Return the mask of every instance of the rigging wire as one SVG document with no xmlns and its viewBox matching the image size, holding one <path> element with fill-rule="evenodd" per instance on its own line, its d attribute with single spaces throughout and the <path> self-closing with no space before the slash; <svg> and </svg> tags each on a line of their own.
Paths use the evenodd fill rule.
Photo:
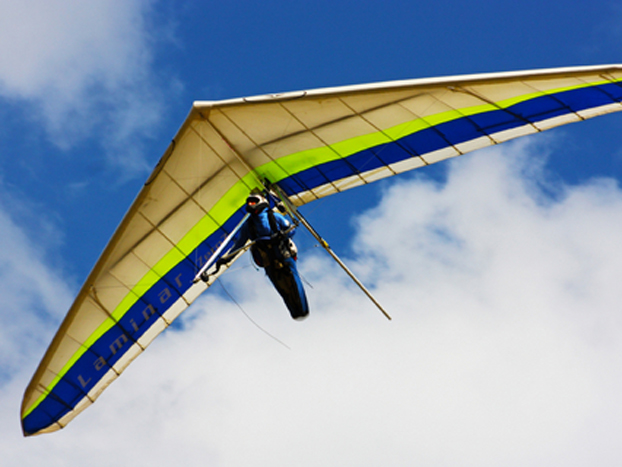
<svg viewBox="0 0 622 467">
<path fill-rule="evenodd" d="M 226 294 L 239 309 L 240 309 L 247 319 L 261 331 L 268 336 L 286 348 L 291 351 L 291 348 L 286 344 L 270 333 L 262 327 L 254 320 L 250 316 L 243 308 L 235 299 L 224 286 L 223 281 L 219 280 L 218 282 Z"/>
</svg>

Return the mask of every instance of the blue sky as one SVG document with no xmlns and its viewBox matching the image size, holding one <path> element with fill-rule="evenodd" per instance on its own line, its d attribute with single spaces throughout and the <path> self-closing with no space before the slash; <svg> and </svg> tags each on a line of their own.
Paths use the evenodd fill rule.
<svg viewBox="0 0 622 467">
<path fill-rule="evenodd" d="M 223 281 L 246 311 L 294 350 L 288 352 L 256 330 L 216 286 L 184 314 L 185 330 L 164 333 L 94 405 L 60 433 L 23 441 L 17 415 L 22 392 L 80 286 L 124 214 L 196 100 L 213 100 L 294 90 L 423 77 L 583 65 L 620 63 L 622 6 L 612 1 L 435 2 L 397 1 L 239 2 L 151 1 L 4 0 L 0 24 L 0 286 L 6 304 L 0 312 L 0 446 L 8 465 L 78 465 L 90 459 L 108 466 L 115 457 L 164 466 L 183 450 L 187 465 L 286 465 L 314 465 L 338 458 L 336 465 L 377 465 L 383 459 L 401 465 L 587 465 L 600 452 L 599 466 L 619 460 L 620 405 L 622 341 L 617 275 L 622 267 L 622 251 L 616 239 L 622 219 L 622 160 L 621 115 L 616 114 L 565 127 L 334 197 L 304 210 L 314 224 L 375 291 L 396 318 L 388 325 L 302 233 L 297 237 L 306 250 L 300 268 L 311 283 L 312 317 L 303 324 L 292 322 L 261 274 L 242 266 Z M 104 462 L 94 439 L 120 449 Z"/>
</svg>

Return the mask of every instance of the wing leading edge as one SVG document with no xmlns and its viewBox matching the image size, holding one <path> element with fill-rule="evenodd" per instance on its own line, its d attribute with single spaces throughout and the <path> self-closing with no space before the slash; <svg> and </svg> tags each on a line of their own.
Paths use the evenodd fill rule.
<svg viewBox="0 0 622 467">
<path fill-rule="evenodd" d="M 215 102 L 197 102 L 105 249 L 79 293 L 26 390 L 22 406 L 22 424 L 25 436 L 61 429 L 96 398 L 167 326 L 209 286 L 191 282 L 197 271 L 242 217 L 244 200 L 250 190 L 261 186 L 265 179 L 277 184 L 298 205 L 341 191 L 525 135 L 599 115 L 622 110 L 622 65 L 612 65 L 415 80 L 318 90 Z"/>
</svg>

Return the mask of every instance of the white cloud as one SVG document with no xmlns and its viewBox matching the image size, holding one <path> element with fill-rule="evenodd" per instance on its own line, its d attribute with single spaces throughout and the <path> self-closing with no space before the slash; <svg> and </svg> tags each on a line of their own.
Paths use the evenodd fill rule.
<svg viewBox="0 0 622 467">
<path fill-rule="evenodd" d="M 28 234 L 15 220 L 13 213 L 18 212 L 24 217 L 29 217 L 30 207 L 19 203 L 3 190 L 0 195 L 0 295 L 2 302 L 0 309 L 0 433 L 7 438 L 1 442 L 2 460 L 3 465 L 24 465 L 16 440 L 20 438 L 19 411 L 21 397 L 28 381 L 60 321 L 71 302 L 71 292 L 62 277 L 63 270 L 47 263 L 48 251 L 54 232 L 52 226 L 36 229 L 37 235 Z M 37 452 L 32 456 L 41 459 L 41 466 L 45 457 L 45 452 Z M 10 202 L 12 210 L 6 209 Z"/>
<path fill-rule="evenodd" d="M 309 292 L 313 315 L 303 323 L 293 322 L 262 274 L 247 268 L 230 275 L 227 284 L 249 314 L 292 349 L 288 350 L 256 330 L 232 304 L 210 293 L 186 313 L 193 316 L 185 330 L 163 334 L 93 406 L 59 433 L 21 440 L 15 422 L 2 420 L 0 449 L 9 466 L 37 463 L 45 458 L 45 465 L 212 465 L 225 466 L 300 465 L 368 465 L 551 466 L 614 465 L 620 459 L 622 364 L 621 290 L 616 282 L 622 273 L 622 250 L 617 244 L 622 220 L 622 193 L 616 185 L 603 179 L 581 187 L 553 187 L 558 198 L 546 201 L 538 186 L 547 182 L 543 174 L 526 180 L 525 168 L 537 162 L 529 145 L 509 145 L 453 162 L 446 185 L 422 179 L 398 182 L 387 190 L 379 207 L 362 217 L 359 237 L 360 259 L 349 261 L 391 313 L 394 321 L 388 322 L 325 256 L 308 254 L 301 262 L 302 273 L 315 285 Z M 16 379 L 1 396 L 4 403 L 18 404 Z"/>
<path fill-rule="evenodd" d="M 67 147 L 97 131 L 105 133 L 111 156 L 119 152 L 129 134 L 142 134 L 158 121 L 162 101 L 151 65 L 151 52 L 154 37 L 150 37 L 147 22 L 152 0 L 117 1 L 113 0 L 94 0 L 86 2 L 75 0 L 10 0 L 3 2 L 0 20 L 0 96 L 24 104 L 43 125 L 54 142 L 62 147 Z M 127 157 L 128 150 L 116 157 L 116 163 L 138 166 L 143 165 L 138 157 Z"/>
<path fill-rule="evenodd" d="M 28 235 L 16 224 L 11 216 L 0 203 L 0 283 L 0 295 L 3 299 L 0 311 L 0 385 L 15 374 L 41 350 L 41 346 L 47 344 L 51 337 L 50 326 L 55 327 L 70 303 L 71 295 L 66 283 L 60 278 L 61 270 L 55 270 L 46 265 L 44 259 L 48 232 L 40 231 L 41 236 L 34 238 Z"/>
</svg>

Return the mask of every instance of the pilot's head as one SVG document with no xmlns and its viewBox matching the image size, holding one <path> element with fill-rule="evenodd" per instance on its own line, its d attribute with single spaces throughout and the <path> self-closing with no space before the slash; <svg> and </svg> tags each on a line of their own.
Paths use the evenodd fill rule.
<svg viewBox="0 0 622 467">
<path fill-rule="evenodd" d="M 269 207 L 268 201 L 266 199 L 258 190 L 253 190 L 247 198 L 246 203 L 246 211 L 252 214 L 257 214 Z"/>
</svg>

